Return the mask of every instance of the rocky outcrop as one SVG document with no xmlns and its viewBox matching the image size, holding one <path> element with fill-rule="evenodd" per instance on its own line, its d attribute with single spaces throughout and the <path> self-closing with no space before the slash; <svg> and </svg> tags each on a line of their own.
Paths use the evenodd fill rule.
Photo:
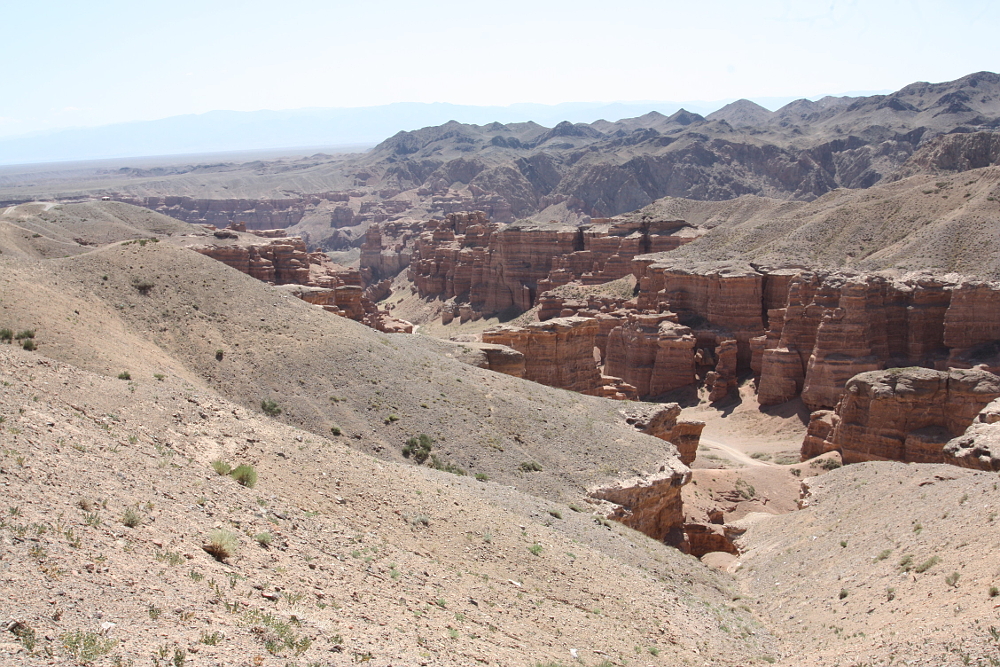
<svg viewBox="0 0 1000 667">
<path fill-rule="evenodd" d="M 518 223 L 507 225 L 491 222 L 483 211 L 450 213 L 443 219 L 405 225 L 401 222 L 369 228 L 362 249 L 361 268 L 367 280 L 377 280 L 397 273 L 404 266 L 408 266 L 408 276 L 421 296 L 427 298 L 453 299 L 485 314 L 492 314 L 508 309 L 527 310 L 533 306 L 541 292 L 575 281 L 596 285 L 631 274 L 631 261 L 637 254 L 671 250 L 696 238 L 702 231 L 682 221 L 644 221 L 602 220 L 581 227 L 557 224 Z"/>
<path fill-rule="evenodd" d="M 659 471 L 651 475 L 639 476 L 590 489 L 588 493 L 591 497 L 615 504 L 608 516 L 650 537 L 685 551 L 689 550 L 688 541 L 683 529 L 684 516 L 681 498 L 681 487 L 690 480 L 690 470 L 676 458 L 661 466 Z"/>
<path fill-rule="evenodd" d="M 960 370 L 938 371 L 921 368 L 905 368 L 862 373 L 850 379 L 834 413 L 822 412 L 811 419 L 809 433 L 803 445 L 803 457 L 808 458 L 827 451 L 839 451 L 845 463 L 877 460 L 928 463 L 950 462 L 957 454 L 944 455 L 945 445 L 965 432 L 984 408 L 1000 395 L 1000 377 L 982 370 Z M 958 444 L 951 448 L 957 452 Z"/>
<path fill-rule="evenodd" d="M 1000 399 L 995 399 L 980 411 L 973 422 L 962 435 L 951 440 L 944 446 L 944 457 L 946 462 L 963 467 L 996 472 L 1000 472 Z"/>
<path fill-rule="evenodd" d="M 602 386 L 602 377 L 594 357 L 594 340 L 597 329 L 597 321 L 591 318 L 571 317 L 532 323 L 524 327 L 506 327 L 485 331 L 482 335 L 483 342 L 505 346 L 518 351 L 524 356 L 524 378 L 543 384 L 588 394 L 598 394 L 598 388 Z"/>
<path fill-rule="evenodd" d="M 266 242 L 252 235 L 248 237 L 237 232 L 234 225 L 221 236 L 216 236 L 221 242 L 210 245 L 195 245 L 192 249 L 265 282 L 289 287 L 290 293 L 329 312 L 363 323 L 375 329 L 388 333 L 413 333 L 413 324 L 391 317 L 387 311 L 378 308 L 364 293 L 361 272 L 335 264 L 323 253 L 308 253 L 302 239 L 297 237 L 278 237 Z"/>
<path fill-rule="evenodd" d="M 644 433 L 672 443 L 678 450 L 681 461 L 686 465 L 690 465 L 696 457 L 701 434 L 705 426 L 704 422 L 692 420 L 680 420 L 682 409 L 678 403 L 667 403 L 665 404 L 641 404 L 622 410 L 621 413 L 627 423 Z"/>
<path fill-rule="evenodd" d="M 657 314 L 628 314 L 621 325 L 611 330 L 608 336 L 605 372 L 622 379 L 635 387 L 640 397 L 657 396 L 695 382 L 695 351 L 696 339 L 689 328 L 678 323 L 676 315 L 670 312 Z"/>
</svg>

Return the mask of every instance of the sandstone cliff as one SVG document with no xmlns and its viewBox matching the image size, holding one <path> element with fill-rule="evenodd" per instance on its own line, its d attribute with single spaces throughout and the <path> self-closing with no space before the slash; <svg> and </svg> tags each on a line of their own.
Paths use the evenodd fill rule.
<svg viewBox="0 0 1000 667">
<path fill-rule="evenodd" d="M 1000 395 L 1000 377 L 981 370 L 962 370 L 938 371 L 921 368 L 904 368 L 861 373 L 850 379 L 835 411 L 815 414 L 802 449 L 803 460 L 827 451 L 838 450 L 846 464 L 874 460 L 889 460 L 920 463 L 950 463 L 956 454 L 944 455 L 945 444 L 965 432 L 984 408 Z"/>
</svg>

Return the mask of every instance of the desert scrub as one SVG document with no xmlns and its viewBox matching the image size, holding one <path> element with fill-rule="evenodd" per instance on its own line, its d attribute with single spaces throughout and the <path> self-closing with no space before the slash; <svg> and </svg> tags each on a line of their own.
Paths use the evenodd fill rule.
<svg viewBox="0 0 1000 667">
<path fill-rule="evenodd" d="M 254 467 L 246 464 L 241 464 L 231 471 L 230 476 L 240 484 L 246 487 L 250 488 L 254 487 L 257 481 L 257 473 Z"/>
<path fill-rule="evenodd" d="M 405 458 L 413 458 L 417 463 L 422 464 L 429 458 L 433 443 L 433 439 L 425 433 L 418 436 L 409 438 L 402 449 L 402 453 Z"/>
<path fill-rule="evenodd" d="M 131 380 L 131 376 L 129 372 L 127 371 L 122 371 L 122 372 L 118 374 L 117 378 L 121 380 Z"/>
<path fill-rule="evenodd" d="M 95 632 L 87 632 L 77 629 L 77 630 L 63 634 L 61 640 L 64 649 L 79 665 L 87 665 L 111 651 L 117 643 L 117 640 L 103 638 Z"/>
<path fill-rule="evenodd" d="M 27 351 L 34 351 L 38 348 L 34 340 L 29 338 L 30 339 L 25 339 L 22 343 L 22 348 Z"/>
<path fill-rule="evenodd" d="M 918 573 L 922 573 L 928 570 L 935 565 L 940 562 L 940 558 L 937 556 L 933 556 L 922 563 L 913 570 Z"/>
<path fill-rule="evenodd" d="M 131 281 L 133 286 L 140 294 L 147 295 L 155 285 L 155 283 L 147 279 L 140 279 L 136 278 Z"/>
<path fill-rule="evenodd" d="M 540 544 L 536 542 L 531 545 L 528 549 L 532 554 L 536 556 L 540 556 L 543 550 L 543 548 Z"/>
<path fill-rule="evenodd" d="M 489 480 L 489 478 L 488 474 L 484 473 L 475 473 L 475 478 L 476 480 L 481 482 L 485 482 Z"/>
<path fill-rule="evenodd" d="M 238 548 L 239 542 L 237 536 L 232 532 L 222 529 L 218 529 L 209 534 L 208 541 L 203 545 L 203 549 L 217 560 L 221 562 L 226 560 L 234 555 Z"/>
<path fill-rule="evenodd" d="M 128 507 L 125 511 L 121 520 L 124 525 L 130 528 L 138 527 L 142 522 L 142 517 L 135 507 Z"/>
<path fill-rule="evenodd" d="M 273 400 L 267 399 L 263 399 L 261 402 L 261 410 L 266 414 L 273 417 L 282 414 L 282 409 Z"/>
<path fill-rule="evenodd" d="M 228 475 L 232 470 L 228 463 L 220 459 L 216 459 L 211 462 L 211 465 L 214 471 L 219 475 Z"/>
<path fill-rule="evenodd" d="M 519 470 L 522 472 L 539 472 L 543 470 L 542 466 L 538 463 L 534 461 L 526 461 L 519 464 Z"/>
<path fill-rule="evenodd" d="M 330 430 L 332 435 L 335 436 L 340 436 L 342 433 L 342 429 L 338 426 L 332 426 Z"/>
<path fill-rule="evenodd" d="M 250 610 L 245 612 L 241 620 L 242 624 L 251 628 L 251 632 L 263 642 L 267 651 L 273 655 L 277 655 L 286 650 L 292 650 L 297 655 L 304 653 L 311 645 L 312 641 L 306 636 L 297 636 L 294 632 L 290 623 L 272 614 L 256 610 Z"/>
<path fill-rule="evenodd" d="M 222 361 L 224 357 L 224 350 L 221 349 L 217 349 L 214 356 L 217 361 Z"/>
<path fill-rule="evenodd" d="M 462 476 L 466 476 L 467 472 L 460 467 L 452 463 L 440 460 L 436 455 L 431 455 L 430 467 L 439 470 Z"/>
<path fill-rule="evenodd" d="M 11 329 L 7 328 L 2 328 L 0 331 L 0 342 L 12 343 L 14 333 Z"/>
<path fill-rule="evenodd" d="M 268 532 L 264 532 L 256 535 L 255 539 L 260 546 L 265 548 L 269 547 L 273 539 L 272 535 Z"/>
</svg>

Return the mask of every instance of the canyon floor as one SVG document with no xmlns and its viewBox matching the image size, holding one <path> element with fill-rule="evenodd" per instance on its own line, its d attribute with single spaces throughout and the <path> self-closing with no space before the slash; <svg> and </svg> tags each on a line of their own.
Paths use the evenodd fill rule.
<svg viewBox="0 0 1000 667">
<path fill-rule="evenodd" d="M 804 432 L 803 411 L 795 402 L 760 411 L 745 380 L 736 399 L 714 406 L 692 395 L 682 416 L 706 421 L 704 440 L 683 500 L 692 518 L 729 504 L 742 553 L 698 560 L 610 520 L 585 490 L 629 476 L 648 474 L 676 459 L 672 446 L 634 430 L 623 418 L 624 404 L 539 385 L 460 363 L 454 345 L 425 335 L 386 335 L 312 306 L 184 247 L 201 230 L 112 203 L 5 214 L 0 223 L 0 328 L 34 332 L 35 351 L 0 343 L 0 597 L 0 655 L 5 664 L 192 665 L 763 665 L 987 665 L 1000 663 L 998 477 L 948 466 L 871 463 L 847 466 L 790 460 Z M 417 464 L 401 452 L 408 437 L 429 434 L 443 471 Z M 257 482 L 246 486 L 214 469 L 216 463 L 253 465 Z"/>
</svg>

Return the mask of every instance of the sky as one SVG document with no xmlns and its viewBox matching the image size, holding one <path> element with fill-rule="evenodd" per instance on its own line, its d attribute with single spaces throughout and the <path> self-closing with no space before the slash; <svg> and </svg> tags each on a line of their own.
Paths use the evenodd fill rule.
<svg viewBox="0 0 1000 667">
<path fill-rule="evenodd" d="M 8 0 L 0 4 L 0 63 L 0 138 L 66 127 L 93 126 L 221 110 L 294 109 L 308 107 L 362 107 L 399 102 L 443 102 L 478 105 L 577 102 L 712 100 L 838 94 L 856 91 L 894 90 L 914 81 L 947 81 L 981 70 L 1000 71 L 996 36 L 1000 27 L 1000 3 L 987 0 L 853 0 L 721 0 L 614 0 L 520 0 L 407 2 L 402 0 L 172 0 L 168 2 L 49 0 Z"/>
</svg>

